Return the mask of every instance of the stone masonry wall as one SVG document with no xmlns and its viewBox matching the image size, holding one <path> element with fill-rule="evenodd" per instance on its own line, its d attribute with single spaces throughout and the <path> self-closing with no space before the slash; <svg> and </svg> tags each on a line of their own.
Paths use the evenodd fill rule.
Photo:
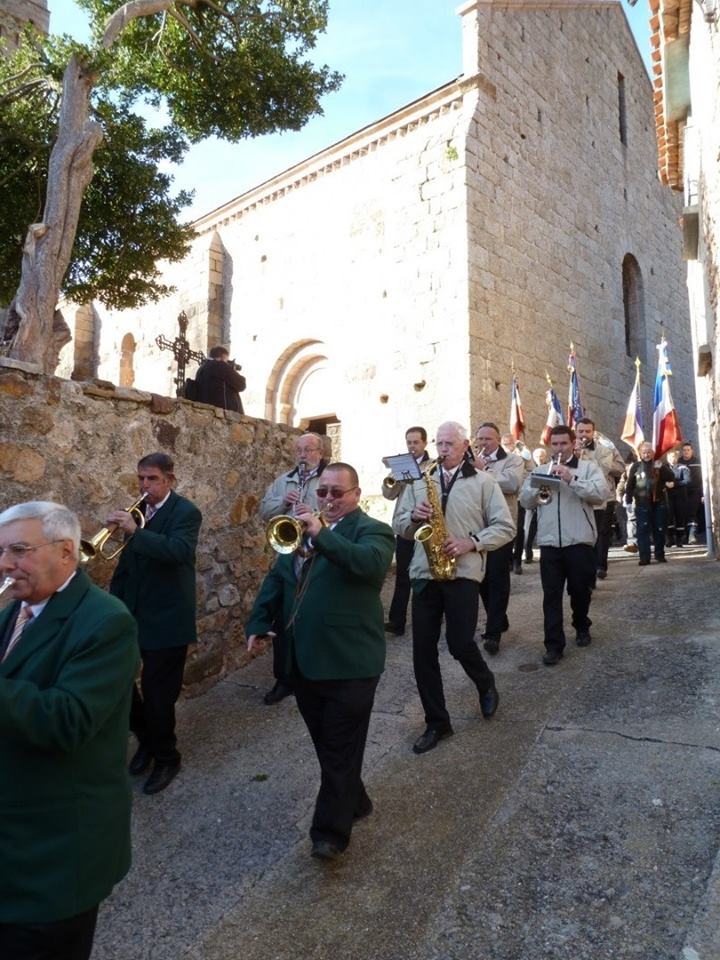
<svg viewBox="0 0 720 960">
<path fill-rule="evenodd" d="M 197 557 L 199 642 L 187 662 L 185 681 L 190 692 L 199 692 L 247 660 L 243 624 L 259 584 L 275 556 L 265 543 L 264 526 L 256 517 L 258 503 L 270 481 L 293 464 L 292 429 L 199 404 L 176 400 L 99 381 L 81 383 L 29 373 L 21 365 L 3 358 L 0 362 L 0 509 L 30 499 L 54 500 L 65 504 L 79 514 L 86 539 L 98 532 L 110 510 L 127 507 L 138 498 L 135 467 L 139 457 L 159 449 L 174 457 L 178 492 L 194 501 L 204 514 Z M 108 583 L 113 565 L 96 559 L 87 570 L 103 587 Z"/>
<path fill-rule="evenodd" d="M 690 329 L 677 220 L 682 206 L 657 181 L 652 88 L 619 5 L 557 9 L 505 8 L 481 4 L 477 12 L 478 68 L 488 83 L 479 92 L 467 144 L 469 194 L 470 338 L 473 419 L 494 415 L 506 422 L 512 362 L 520 379 L 530 443 L 537 443 L 545 418 L 546 371 L 552 378 L 563 405 L 567 397 L 569 343 L 574 341 L 585 411 L 617 442 L 635 375 L 634 358 L 626 353 L 622 265 L 627 253 L 636 258 L 642 277 L 645 329 L 642 377 L 646 431 L 652 426 L 652 393 L 657 363 L 656 345 L 665 332 L 673 367 L 673 395 L 687 436 L 696 438 Z M 620 142 L 620 74 L 624 95 L 626 143 Z"/>
</svg>

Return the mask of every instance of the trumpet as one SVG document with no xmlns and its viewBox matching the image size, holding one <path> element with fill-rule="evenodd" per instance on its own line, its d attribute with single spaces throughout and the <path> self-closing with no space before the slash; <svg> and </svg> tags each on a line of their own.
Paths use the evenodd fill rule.
<svg viewBox="0 0 720 960">
<path fill-rule="evenodd" d="M 553 498 L 553 492 L 548 484 L 541 484 L 538 493 L 538 499 L 539 505 L 544 506 L 552 502 Z M 553 465 L 561 463 L 561 454 L 559 453 L 551 458 L 550 463 L 550 468 L 545 477 L 553 475 L 552 469 Z"/>
<path fill-rule="evenodd" d="M 288 554 L 300 550 L 305 532 L 305 527 L 302 521 L 290 515 L 279 515 L 270 519 L 265 530 L 266 540 L 274 551 L 280 554 Z M 319 517 L 322 526 L 328 526 L 327 521 L 321 512 L 314 514 Z"/>
<path fill-rule="evenodd" d="M 106 553 L 106 545 L 111 539 L 118 528 L 115 523 L 102 528 L 91 540 L 80 540 L 80 561 L 86 563 L 100 556 L 102 560 L 111 561 L 124 549 L 127 541 L 121 542 L 118 548 L 111 553 Z M 146 497 L 145 492 L 132 505 L 127 508 L 126 512 L 131 514 L 140 528 L 145 527 L 145 520 L 144 515 L 140 509 L 140 505 Z"/>
<path fill-rule="evenodd" d="M 9 589 L 13 586 L 15 582 L 14 578 L 7 576 L 0 585 L 0 597 Z"/>
</svg>

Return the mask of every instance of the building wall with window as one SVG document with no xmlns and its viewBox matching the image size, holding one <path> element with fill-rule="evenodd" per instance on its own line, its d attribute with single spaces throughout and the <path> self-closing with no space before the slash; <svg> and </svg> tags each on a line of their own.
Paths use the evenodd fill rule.
<svg viewBox="0 0 720 960">
<path fill-rule="evenodd" d="M 677 201 L 656 182 L 652 88 L 618 2 L 503 3 L 470 1 L 459 8 L 463 23 L 464 75 L 234 199 L 196 223 L 199 236 L 187 261 L 166 270 L 164 280 L 178 288 L 168 300 L 128 314 L 97 311 L 97 375 L 115 382 L 129 373 L 125 336 L 133 334 L 132 371 L 136 388 L 172 392 L 173 356 L 156 348 L 155 336 L 175 337 L 177 314 L 186 311 L 191 348 L 204 351 L 224 340 L 247 377 L 245 412 L 282 423 L 320 429 L 334 436 L 334 453 L 358 465 L 372 487 L 383 473 L 380 456 L 401 451 L 407 425 L 424 423 L 431 435 L 443 419 L 458 419 L 473 427 L 486 418 L 507 429 L 513 364 L 519 377 L 530 443 L 535 446 L 545 421 L 546 372 L 564 398 L 570 342 L 575 344 L 583 401 L 603 431 L 617 440 L 635 375 L 635 352 L 643 353 L 647 422 L 655 365 L 654 345 L 665 331 L 675 369 L 674 393 L 682 418 L 692 420 L 691 363 Z M 72 350 L 63 353 L 63 373 L 72 373 Z"/>
</svg>

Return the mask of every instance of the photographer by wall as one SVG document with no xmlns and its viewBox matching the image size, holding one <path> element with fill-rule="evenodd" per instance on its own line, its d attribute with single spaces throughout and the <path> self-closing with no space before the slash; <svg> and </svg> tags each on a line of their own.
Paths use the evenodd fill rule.
<svg viewBox="0 0 720 960">
<path fill-rule="evenodd" d="M 229 352 L 224 346 L 216 346 L 211 349 L 209 358 L 202 363 L 196 376 L 197 401 L 244 414 L 240 393 L 245 390 L 246 381 L 239 371 L 241 367 L 229 359 Z"/>
</svg>

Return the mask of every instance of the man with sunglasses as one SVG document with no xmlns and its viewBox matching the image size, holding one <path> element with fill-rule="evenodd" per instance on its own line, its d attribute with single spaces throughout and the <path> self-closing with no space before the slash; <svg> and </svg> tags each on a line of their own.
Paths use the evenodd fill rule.
<svg viewBox="0 0 720 960">
<path fill-rule="evenodd" d="M 305 526 L 308 542 L 294 554 L 280 555 L 262 584 L 246 627 L 250 650 L 261 636 L 273 635 L 275 623 L 280 623 L 286 637 L 286 675 L 290 678 L 301 713 L 311 735 L 321 769 L 321 782 L 310 832 L 313 856 L 323 860 L 335 860 L 348 846 L 354 820 L 368 815 L 373 808 L 361 778 L 364 750 L 376 687 L 385 662 L 384 620 L 380 592 L 395 549 L 391 527 L 366 515 L 359 507 L 361 492 L 356 471 L 348 464 L 337 462 L 324 468 L 316 492 L 322 515 L 315 514 L 306 503 L 297 504 L 296 516 Z"/>
<path fill-rule="evenodd" d="M 318 510 L 316 491 L 320 475 L 327 461 L 323 459 L 322 436 L 309 431 L 296 439 L 295 444 L 296 463 L 292 470 L 276 478 L 266 491 L 258 511 L 261 519 L 266 523 L 278 515 L 295 515 L 298 504 L 305 503 L 312 510 Z M 276 684 L 264 695 L 263 700 L 266 705 L 275 705 L 292 693 L 291 683 L 285 674 L 286 650 L 282 629 L 278 624 L 273 641 L 273 673 Z"/>
<path fill-rule="evenodd" d="M 13 600 L 0 614 L 0 934 L 0 957 L 18 960 L 51 956 L 60 960 L 85 960 L 91 953 L 98 905 L 127 872 L 130 864 L 130 787 L 125 765 L 131 686 L 140 661 L 135 622 L 123 603 L 96 587 L 78 566 L 80 525 L 74 513 L 53 502 L 28 502 L 0 512 L 0 581 L 11 580 L 5 594 Z"/>
</svg>

